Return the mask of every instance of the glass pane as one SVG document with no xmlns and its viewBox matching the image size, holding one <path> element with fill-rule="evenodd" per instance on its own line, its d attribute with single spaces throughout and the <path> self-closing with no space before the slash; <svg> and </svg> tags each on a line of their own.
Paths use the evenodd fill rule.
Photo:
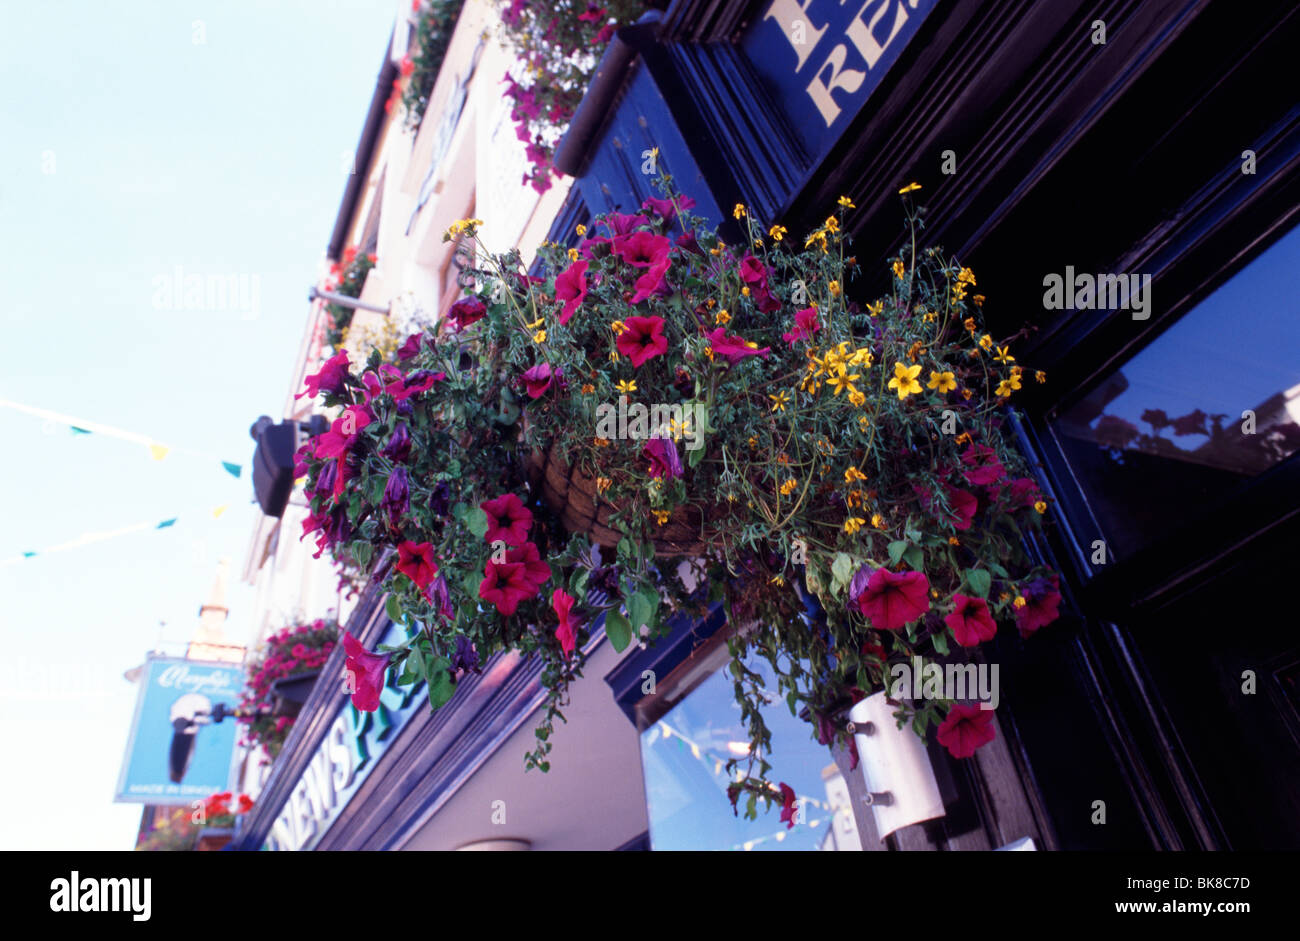
<svg viewBox="0 0 1300 941">
<path fill-rule="evenodd" d="M 1081 484 L 1089 491 L 1109 546 L 1119 552 L 1136 548 L 1234 486 L 1261 473 L 1300 450 L 1300 301 L 1294 275 L 1300 268 L 1300 230 L 1291 230 L 1053 423 Z"/>
<path fill-rule="evenodd" d="M 860 850 L 848 803 L 848 794 L 829 749 L 812 739 L 812 726 L 791 714 L 784 700 L 775 700 L 761 711 L 772 734 L 770 781 L 788 783 L 798 796 L 800 810 L 793 829 L 779 820 L 779 803 L 766 813 L 760 801 L 757 821 L 744 820 L 745 797 L 738 802 L 739 816 L 734 816 L 727 795 L 726 760 L 747 754 L 748 743 L 728 671 L 717 671 L 641 735 L 648 808 L 650 840 L 653 850 L 743 850 L 762 851 L 834 849 Z M 759 658 L 746 662 L 772 686 L 770 667 Z"/>
</svg>

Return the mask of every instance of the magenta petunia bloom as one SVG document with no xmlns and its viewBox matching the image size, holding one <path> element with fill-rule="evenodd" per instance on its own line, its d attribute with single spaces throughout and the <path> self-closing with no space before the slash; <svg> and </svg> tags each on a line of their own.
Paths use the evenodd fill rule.
<svg viewBox="0 0 1300 941">
<path fill-rule="evenodd" d="M 334 420 L 329 431 L 316 438 L 315 456 L 322 459 L 344 457 L 362 429 L 373 420 L 373 416 L 368 409 L 360 405 L 353 405 L 345 409 L 342 415 Z"/>
<path fill-rule="evenodd" d="M 650 461 L 649 473 L 651 477 L 671 479 L 681 477 L 683 473 L 683 466 L 680 460 L 675 443 L 671 438 L 651 437 L 644 446 L 643 451 Z"/>
<path fill-rule="evenodd" d="M 756 355 L 766 358 L 770 353 L 770 347 L 765 347 L 761 349 L 739 336 L 726 336 L 724 328 L 720 327 L 707 334 L 714 354 L 722 357 L 732 364 L 736 364 L 746 357 Z"/>
<path fill-rule="evenodd" d="M 970 705 L 956 703 L 950 709 L 947 715 L 936 731 L 936 738 L 955 758 L 967 758 L 972 756 L 976 750 L 994 739 L 996 734 L 993 724 L 994 711 L 981 708 L 978 704 Z"/>
<path fill-rule="evenodd" d="M 446 375 L 443 371 L 435 373 L 428 370 L 419 370 L 400 380 L 389 384 L 388 390 L 396 402 L 401 402 L 413 396 L 428 390 L 441 381 L 446 380 Z"/>
<path fill-rule="evenodd" d="M 295 399 L 307 396 L 314 398 L 322 391 L 340 395 L 345 387 L 345 381 L 349 368 L 349 359 L 347 350 L 342 350 L 326 361 L 319 372 L 305 378 L 306 391 L 296 395 Z"/>
<path fill-rule="evenodd" d="M 408 540 L 398 545 L 398 560 L 395 565 L 397 571 L 408 576 L 423 593 L 438 574 L 438 568 L 433 559 L 431 542 L 417 544 Z"/>
<path fill-rule="evenodd" d="M 527 395 L 533 399 L 540 398 L 551 386 L 554 378 L 550 364 L 543 362 L 532 367 L 523 373 L 523 377 Z"/>
<path fill-rule="evenodd" d="M 566 657 L 570 656 L 576 648 L 577 630 L 578 624 L 577 620 L 572 614 L 572 608 L 576 600 L 561 588 L 554 591 L 552 597 L 552 606 L 557 616 L 559 623 L 556 630 L 556 636 Z"/>
<path fill-rule="evenodd" d="M 447 313 L 446 318 L 454 331 L 460 331 L 481 319 L 486 315 L 487 309 L 485 304 L 479 297 L 471 296 L 460 299 L 451 305 Z"/>
<path fill-rule="evenodd" d="M 372 712 L 378 708 L 380 694 L 384 686 L 386 672 L 390 655 L 369 652 L 350 632 L 345 632 L 344 643 L 346 654 L 345 669 L 352 703 L 359 711 Z"/>
<path fill-rule="evenodd" d="M 617 338 L 616 345 L 618 352 L 628 357 L 634 367 L 640 367 L 648 360 L 667 352 L 668 342 L 664 334 L 664 320 L 658 316 L 637 316 L 627 318 L 624 322 L 626 328 Z"/>
<path fill-rule="evenodd" d="M 533 583 L 536 589 L 540 589 L 552 576 L 552 571 L 548 563 L 542 560 L 537 546 L 530 541 L 521 546 L 509 549 L 506 555 L 506 562 L 521 564 L 524 568 L 524 576 L 529 582 Z"/>
<path fill-rule="evenodd" d="M 999 495 L 1005 498 L 1008 504 L 1014 508 L 1021 508 L 1033 506 L 1037 501 L 1042 500 L 1042 494 L 1033 478 L 1018 478 L 1012 480 L 1003 487 Z"/>
<path fill-rule="evenodd" d="M 782 338 L 790 345 L 801 339 L 812 339 L 813 334 L 821 329 L 818 319 L 818 313 L 816 307 L 809 307 L 796 312 L 794 330 L 783 334 Z"/>
<path fill-rule="evenodd" d="M 1021 593 L 1027 601 L 1026 606 L 1016 609 L 1017 626 L 1023 638 L 1028 637 L 1039 629 L 1056 620 L 1059 615 L 1059 605 L 1062 599 L 1059 589 L 1059 579 L 1054 575 L 1049 578 L 1037 578 L 1021 588 Z"/>
<path fill-rule="evenodd" d="M 874 628 L 880 630 L 897 630 L 920 617 L 930 609 L 928 578 L 923 573 L 911 571 L 895 573 L 881 567 L 872 574 L 865 589 L 858 599 L 858 610 L 868 618 Z"/>
<path fill-rule="evenodd" d="M 526 577 L 524 564 L 511 562 L 501 563 L 489 560 L 485 567 L 485 576 L 479 588 L 479 597 L 495 605 L 499 613 L 507 616 L 515 614 L 519 604 L 535 595 L 538 589 L 536 585 Z"/>
<path fill-rule="evenodd" d="M 483 502 L 479 507 L 488 515 L 488 528 L 484 538 L 490 543 L 500 540 L 511 546 L 519 546 L 527 541 L 528 533 L 533 521 L 533 515 L 516 494 L 508 493 L 494 499 Z"/>
<path fill-rule="evenodd" d="M 768 277 L 767 270 L 763 263 L 751 254 L 747 253 L 739 264 L 738 273 L 742 281 L 752 289 L 756 285 L 766 286 Z"/>
<path fill-rule="evenodd" d="M 972 486 L 989 486 L 1005 476 L 1005 470 L 992 447 L 971 443 L 961 456 L 961 460 L 967 469 L 965 473 L 966 479 Z"/>
<path fill-rule="evenodd" d="M 796 815 L 797 817 L 796 792 L 787 784 L 783 782 L 779 784 L 782 800 L 782 808 L 779 822 L 787 822 L 787 829 L 791 829 L 797 824 Z"/>
<path fill-rule="evenodd" d="M 665 276 L 670 265 L 669 256 L 665 255 L 661 263 L 652 266 L 634 282 L 636 290 L 630 302 L 635 304 L 645 300 L 664 287 Z"/>
<path fill-rule="evenodd" d="M 952 629 L 957 643 L 964 647 L 974 647 L 983 642 L 991 640 L 995 637 L 997 626 L 990 613 L 986 601 L 978 597 L 971 597 L 958 593 L 954 595 L 955 610 L 944 619 L 946 625 Z"/>
<path fill-rule="evenodd" d="M 419 353 L 423 339 L 423 333 L 416 333 L 409 336 L 400 348 L 397 353 L 399 360 L 403 360 L 411 359 Z"/>
<path fill-rule="evenodd" d="M 678 205 L 674 206 L 673 200 L 653 198 L 647 198 L 642 205 L 642 209 L 654 212 L 667 224 L 671 224 L 676 217 L 678 208 L 684 211 L 695 208 L 696 204 L 694 200 L 687 196 L 679 196 L 677 200 Z"/>
<path fill-rule="evenodd" d="M 956 518 L 954 522 L 955 529 L 962 531 L 969 530 L 978 507 L 978 502 L 975 496 L 967 491 L 950 487 L 946 489 L 950 507 Z"/>
<path fill-rule="evenodd" d="M 585 298 L 587 293 L 587 282 L 585 274 L 590 263 L 584 259 L 572 263 L 567 269 L 556 276 L 555 283 L 555 299 L 565 302 L 559 317 L 560 323 L 565 326 L 573 314 Z"/>
<path fill-rule="evenodd" d="M 628 264 L 640 268 L 656 267 L 666 259 L 672 244 L 667 237 L 643 230 L 616 237 L 613 242 L 613 251 Z"/>
<path fill-rule="evenodd" d="M 598 221 L 608 230 L 612 236 L 623 236 L 633 233 L 639 226 L 649 225 L 649 219 L 639 213 L 630 215 L 612 212 Z"/>
</svg>

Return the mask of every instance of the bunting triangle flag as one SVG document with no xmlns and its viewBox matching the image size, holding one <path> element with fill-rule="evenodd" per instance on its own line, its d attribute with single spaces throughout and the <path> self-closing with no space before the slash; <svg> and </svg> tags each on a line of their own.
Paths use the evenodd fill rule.
<svg viewBox="0 0 1300 941">
<path fill-rule="evenodd" d="M 26 558 L 36 557 L 37 553 L 33 551 L 24 551 L 22 555 Z"/>
<path fill-rule="evenodd" d="M 217 507 L 212 510 L 212 514 L 214 518 L 218 518 L 229 508 L 229 504 Z"/>
<path fill-rule="evenodd" d="M 152 459 L 156 461 L 161 461 L 166 458 L 170 451 L 169 447 L 151 442 L 149 449 Z"/>
<path fill-rule="evenodd" d="M 223 468 L 229 473 L 236 478 L 240 478 L 242 469 L 240 465 L 229 462 L 221 461 Z"/>
<path fill-rule="evenodd" d="M 176 523 L 179 518 L 170 518 L 172 519 L 165 520 L 157 524 L 155 528 L 160 529 L 170 527 Z"/>
<path fill-rule="evenodd" d="M 92 433 L 90 430 L 74 425 L 70 425 L 70 430 L 73 435 L 88 435 Z"/>
</svg>

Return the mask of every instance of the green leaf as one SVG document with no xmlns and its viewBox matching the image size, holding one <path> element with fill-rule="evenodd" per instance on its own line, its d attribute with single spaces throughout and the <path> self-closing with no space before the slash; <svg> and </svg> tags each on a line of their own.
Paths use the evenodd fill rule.
<svg viewBox="0 0 1300 941">
<path fill-rule="evenodd" d="M 617 652 L 621 652 L 626 649 L 630 642 L 633 634 L 631 625 L 627 618 L 620 613 L 611 611 L 606 614 L 605 621 L 605 629 L 606 635 Z"/>
<path fill-rule="evenodd" d="M 911 569 L 918 572 L 923 570 L 924 566 L 924 553 L 920 546 L 915 545 L 911 545 L 903 552 L 903 558 Z"/>
<path fill-rule="evenodd" d="M 932 635 L 931 640 L 933 648 L 939 655 L 943 656 L 949 654 L 949 647 L 946 633 L 942 632 Z"/>
<path fill-rule="evenodd" d="M 970 569 L 965 572 L 966 580 L 972 591 L 981 598 L 987 598 L 991 588 L 991 576 L 989 572 L 981 569 Z"/>
<path fill-rule="evenodd" d="M 486 513 L 480 508 L 476 507 L 468 510 L 465 515 L 465 523 L 470 532 L 476 537 L 481 538 L 485 536 L 488 528 L 488 518 Z"/>
<path fill-rule="evenodd" d="M 628 600 L 628 610 L 630 622 L 634 628 L 639 630 L 640 626 L 653 626 L 654 620 L 659 604 L 659 598 L 656 592 L 650 589 L 644 589 L 631 596 Z"/>
<path fill-rule="evenodd" d="M 394 622 L 399 624 L 404 622 L 404 615 L 400 603 L 396 594 L 389 593 L 385 602 L 385 610 L 389 618 Z"/>
<path fill-rule="evenodd" d="M 897 540 L 890 543 L 888 547 L 888 552 L 891 564 L 897 565 L 908 547 L 907 540 Z"/>
<path fill-rule="evenodd" d="M 688 456 L 687 460 L 688 466 L 693 468 L 699 465 L 703 458 L 706 449 L 703 445 L 703 441 L 698 441 L 698 446 L 693 449 L 687 447 L 687 452 Z M 703 430 L 700 430 L 696 433 L 703 435 Z"/>
<path fill-rule="evenodd" d="M 792 716 L 797 716 L 796 706 L 797 706 L 797 690 L 791 690 L 787 695 L 786 699 Z"/>
<path fill-rule="evenodd" d="M 429 680 L 428 692 L 431 708 L 435 710 L 446 704 L 452 697 L 456 688 L 450 672 L 450 663 L 444 658 L 440 658 L 432 664 L 434 669 Z"/>
<path fill-rule="evenodd" d="M 836 554 L 832 566 L 832 573 L 836 582 L 842 585 L 849 583 L 852 578 L 853 572 L 853 563 L 851 557 L 846 553 L 841 552 Z"/>
</svg>

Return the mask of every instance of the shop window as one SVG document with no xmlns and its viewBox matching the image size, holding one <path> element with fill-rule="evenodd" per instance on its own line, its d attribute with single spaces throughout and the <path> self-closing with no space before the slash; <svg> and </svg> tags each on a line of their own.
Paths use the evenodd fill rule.
<svg viewBox="0 0 1300 941">
<path fill-rule="evenodd" d="M 1300 269 L 1300 227 L 1281 238 L 1057 418 L 1052 426 L 1113 552 L 1123 554 L 1150 543 L 1182 521 L 1300 451 L 1300 316 L 1296 312 L 1294 273 Z"/>
<path fill-rule="evenodd" d="M 828 747 L 814 741 L 807 721 L 792 715 L 784 699 L 774 695 L 761 712 L 771 732 L 769 781 L 788 783 L 799 799 L 794 828 L 780 821 L 779 800 L 769 812 L 759 800 L 757 820 L 744 819 L 746 797 L 738 799 L 739 816 L 733 814 L 727 795 L 726 761 L 748 755 L 748 741 L 728 670 L 718 668 L 640 734 L 646 787 L 650 846 L 655 850 L 740 850 L 765 851 L 835 849 L 860 849 L 848 802 L 848 792 Z M 757 657 L 746 661 L 746 665 L 763 676 L 768 689 L 776 690 L 769 664 Z"/>
</svg>

